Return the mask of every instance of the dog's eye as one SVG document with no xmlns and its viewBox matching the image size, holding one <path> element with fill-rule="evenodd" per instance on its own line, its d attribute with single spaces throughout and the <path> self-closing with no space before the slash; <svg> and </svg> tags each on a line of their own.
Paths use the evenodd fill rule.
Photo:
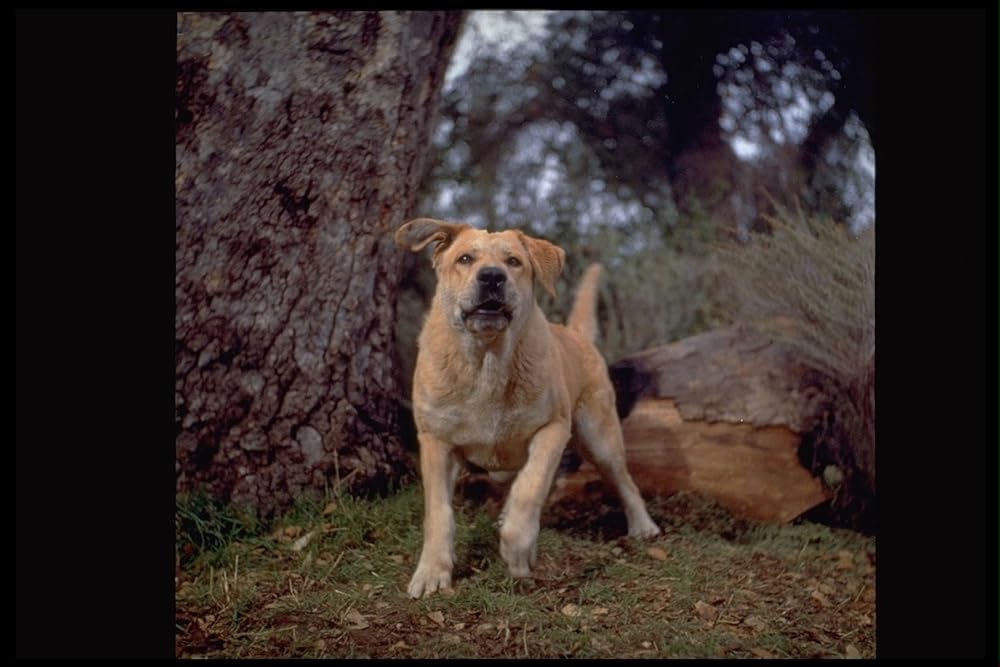
<svg viewBox="0 0 1000 667">
<path fill-rule="evenodd" d="M 457 263 L 466 265 L 472 263 L 473 259 L 471 255 L 467 254 L 463 254 L 458 258 Z"/>
<path fill-rule="evenodd" d="M 519 267 L 522 263 L 517 257 L 511 256 L 506 261 L 507 265 L 513 267 Z"/>
</svg>

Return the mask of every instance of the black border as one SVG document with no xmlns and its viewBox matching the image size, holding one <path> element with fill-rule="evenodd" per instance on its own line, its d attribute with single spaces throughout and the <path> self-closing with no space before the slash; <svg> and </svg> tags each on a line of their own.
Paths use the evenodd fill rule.
<svg viewBox="0 0 1000 667">
<path fill-rule="evenodd" d="M 877 268 L 876 272 L 878 536 L 877 541 L 877 653 L 878 657 L 996 657 L 996 414 L 987 417 L 985 434 L 981 398 L 996 391 L 996 192 L 986 197 L 986 182 L 996 185 L 997 143 L 996 7 L 978 11 L 878 12 L 877 133 Z M 984 341 L 988 362 L 981 357 Z"/>
<path fill-rule="evenodd" d="M 16 656 L 173 656 L 173 342 L 173 111 L 175 12 L 19 11 L 15 13 L 16 151 L 15 159 L 16 491 Z M 996 407 L 997 367 L 997 8 L 871 12 L 877 26 L 877 360 L 879 525 L 878 544 L 878 656 L 997 656 L 997 413 L 989 409 L 984 433 L 980 399 L 984 392 Z M 987 358 L 983 363 L 980 333 L 985 331 Z"/>
<path fill-rule="evenodd" d="M 176 29 L 174 12 L 16 11 L 15 16 L 16 192 L 15 320 L 16 328 L 16 643 L 16 656 L 99 656 L 114 657 L 173 656 L 173 365 L 173 96 Z"/>
</svg>

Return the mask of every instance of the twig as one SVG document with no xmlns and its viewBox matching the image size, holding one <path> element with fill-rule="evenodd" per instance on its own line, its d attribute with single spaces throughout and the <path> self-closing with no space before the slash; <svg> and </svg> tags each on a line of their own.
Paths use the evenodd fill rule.
<svg viewBox="0 0 1000 667">
<path fill-rule="evenodd" d="M 722 618 L 727 610 L 735 595 L 735 591 L 734 591 L 720 612 L 716 620 L 712 623 L 710 627 L 715 627 L 715 625 L 721 622 Z"/>
<path fill-rule="evenodd" d="M 227 601 L 227 605 L 231 605 L 231 598 L 229 592 L 229 587 L 227 571 L 225 568 L 222 571 L 222 587 Z"/>
<path fill-rule="evenodd" d="M 295 627 L 294 625 L 282 626 L 284 627 L 262 629 L 262 630 L 238 632 L 232 634 L 233 637 L 244 637 L 248 636 L 255 637 L 259 637 L 262 635 L 268 635 L 280 632 L 290 631 Z"/>
<path fill-rule="evenodd" d="M 340 495 L 340 485 L 345 484 L 361 470 L 356 468 L 349 473 L 342 479 L 338 479 L 335 485 L 335 494 L 339 501 Z"/>
<path fill-rule="evenodd" d="M 214 567 L 210 567 L 210 575 L 209 590 L 212 600 L 218 607 L 222 608 L 223 606 L 216 596 L 214 592 Z"/>
</svg>

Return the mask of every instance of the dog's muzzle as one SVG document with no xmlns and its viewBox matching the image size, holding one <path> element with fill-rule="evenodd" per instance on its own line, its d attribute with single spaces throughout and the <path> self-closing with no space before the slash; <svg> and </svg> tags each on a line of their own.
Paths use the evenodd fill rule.
<svg viewBox="0 0 1000 667">
<path fill-rule="evenodd" d="M 506 286 L 507 278 L 506 274 L 502 269 L 490 267 L 481 268 L 476 277 L 477 283 L 477 295 L 476 302 L 471 309 L 463 310 L 462 317 L 466 327 L 471 333 L 498 333 L 506 329 L 512 318 L 512 309 L 506 297 Z"/>
</svg>

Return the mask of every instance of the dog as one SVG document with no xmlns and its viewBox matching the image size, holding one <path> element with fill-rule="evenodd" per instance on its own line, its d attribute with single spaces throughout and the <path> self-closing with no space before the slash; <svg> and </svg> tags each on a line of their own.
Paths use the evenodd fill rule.
<svg viewBox="0 0 1000 667">
<path fill-rule="evenodd" d="M 515 230 L 489 232 L 466 225 L 419 217 L 402 225 L 393 236 L 397 245 L 415 253 L 434 243 L 432 260 L 438 283 L 419 338 L 412 396 L 424 497 L 423 544 L 419 562 L 407 589 L 413 599 L 450 587 L 454 561 L 453 488 L 464 461 L 477 465 L 502 482 L 514 478 L 499 519 L 500 553 L 514 578 L 529 577 L 535 563 L 540 514 L 571 432 L 583 457 L 593 462 L 622 499 L 630 536 L 644 538 L 659 534 L 628 471 L 614 393 L 603 358 L 593 343 L 597 333 L 596 302 L 600 264 L 590 266 L 584 276 L 566 325 L 549 323 L 535 299 L 536 288 L 553 294 L 566 254 L 558 246 Z"/>
</svg>

